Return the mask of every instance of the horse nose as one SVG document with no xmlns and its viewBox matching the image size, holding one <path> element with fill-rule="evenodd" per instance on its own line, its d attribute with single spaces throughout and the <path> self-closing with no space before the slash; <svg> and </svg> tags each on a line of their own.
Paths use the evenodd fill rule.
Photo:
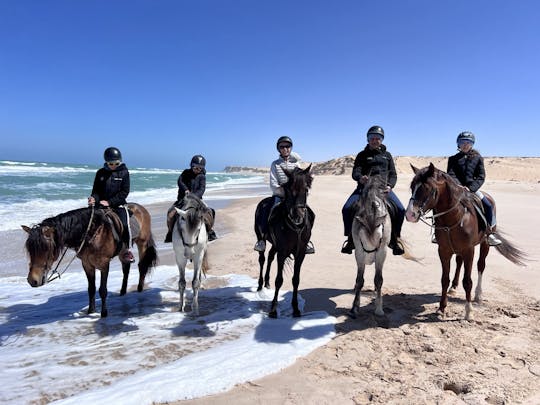
<svg viewBox="0 0 540 405">
<path fill-rule="evenodd" d="M 28 282 L 31 287 L 37 287 L 39 286 L 38 281 L 34 279 L 29 276 L 28 275 L 27 280 Z"/>
</svg>

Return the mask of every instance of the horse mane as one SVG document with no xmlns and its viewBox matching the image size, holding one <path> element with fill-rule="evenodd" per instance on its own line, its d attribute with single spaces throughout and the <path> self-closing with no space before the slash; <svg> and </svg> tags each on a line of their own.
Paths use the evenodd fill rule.
<svg viewBox="0 0 540 405">
<path fill-rule="evenodd" d="M 56 216 L 47 218 L 40 223 L 32 227 L 26 242 L 26 248 L 31 258 L 37 254 L 41 253 L 45 250 L 53 252 L 55 258 L 63 250 L 65 246 L 71 247 L 81 242 L 82 235 L 86 232 L 92 213 L 92 208 L 87 207 L 73 210 L 62 213 Z M 93 228 L 104 223 L 108 223 L 103 210 L 96 209 L 93 221 Z M 53 238 L 45 238 L 43 234 L 42 229 L 47 227 L 54 229 Z"/>
<path fill-rule="evenodd" d="M 449 188 L 450 194 L 453 195 L 461 195 L 462 202 L 470 208 L 474 213 L 474 207 L 475 194 L 472 192 L 467 192 L 463 193 L 461 186 L 456 180 L 446 172 L 437 168 L 432 163 L 431 165 L 418 170 L 410 184 L 411 191 L 419 183 L 426 184 L 430 178 L 431 179 L 438 183 L 445 182 Z"/>
<path fill-rule="evenodd" d="M 383 183 L 379 178 L 375 177 L 370 179 L 363 189 L 359 199 L 354 206 L 355 216 L 361 217 L 361 223 L 367 230 L 369 234 L 372 234 L 375 230 L 379 223 L 378 209 L 376 203 L 385 204 L 382 194 Z"/>
<path fill-rule="evenodd" d="M 186 215 L 185 220 L 187 225 L 189 229 L 193 229 L 197 227 L 201 220 L 205 209 L 205 205 L 201 199 L 194 194 L 190 193 L 184 197 L 182 209 L 186 211 Z"/>
</svg>

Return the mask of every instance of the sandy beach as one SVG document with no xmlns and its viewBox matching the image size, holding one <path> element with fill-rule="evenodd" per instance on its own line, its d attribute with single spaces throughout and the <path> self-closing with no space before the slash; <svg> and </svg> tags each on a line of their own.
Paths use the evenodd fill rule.
<svg viewBox="0 0 540 405">
<path fill-rule="evenodd" d="M 430 243 L 429 227 L 423 224 L 404 223 L 403 236 L 420 263 L 389 255 L 385 263 L 383 288 L 385 317 L 376 317 L 373 313 L 373 267 L 366 268 L 366 282 L 362 299 L 362 313 L 358 319 L 351 319 L 346 314 L 352 303 L 356 266 L 355 257 L 338 253 L 343 241 L 341 207 L 355 185 L 349 175 L 336 176 L 316 175 L 308 202 L 317 215 L 312 239 L 317 253 L 306 257 L 301 274 L 300 293 L 306 300 L 305 312 L 323 310 L 338 318 L 336 338 L 284 370 L 261 379 L 242 384 L 223 394 L 182 402 L 192 404 L 310 404 L 417 403 L 478 404 L 540 403 L 540 278 L 539 245 L 540 159 L 498 158 L 498 162 L 486 163 L 488 180 L 482 189 L 493 195 L 497 203 L 499 229 L 520 248 L 529 254 L 531 260 L 526 267 L 517 267 L 491 248 L 484 274 L 484 303 L 474 306 L 473 321 L 464 321 L 464 292 L 461 286 L 456 297 L 450 298 L 445 320 L 435 316 L 441 292 L 440 281 L 441 271 L 436 245 Z M 218 211 L 217 225 L 221 238 L 209 246 L 210 274 L 238 273 L 258 277 L 257 253 L 252 250 L 254 242 L 253 219 L 257 198 L 237 201 Z M 405 205 L 410 196 L 409 185 L 412 175 L 408 162 L 423 167 L 431 158 L 397 158 L 399 178 L 395 191 Z M 291 274 L 286 274 L 283 288 L 291 289 Z M 155 223 L 159 241 L 163 229 L 157 219 Z M 162 255 L 161 262 L 167 265 L 172 256 Z M 436 165 L 443 168 L 442 159 Z M 476 270 L 472 280 L 476 284 Z"/>
</svg>

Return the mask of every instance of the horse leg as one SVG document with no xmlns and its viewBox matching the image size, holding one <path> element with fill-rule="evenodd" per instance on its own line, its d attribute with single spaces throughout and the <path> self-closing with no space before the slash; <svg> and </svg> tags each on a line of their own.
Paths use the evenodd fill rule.
<svg viewBox="0 0 540 405">
<path fill-rule="evenodd" d="M 107 296 L 108 292 L 107 287 L 108 274 L 109 270 L 109 266 L 108 264 L 105 268 L 100 271 L 101 275 L 100 280 L 99 294 L 101 299 L 101 317 L 103 318 L 108 316 L 107 301 Z"/>
<path fill-rule="evenodd" d="M 177 263 L 179 271 L 179 279 L 178 283 L 179 291 L 179 311 L 182 312 L 184 311 L 184 296 L 186 285 L 185 272 L 185 268 L 187 263 L 187 259 L 185 259 L 182 255 L 182 258 L 178 259 L 177 257 Z"/>
<path fill-rule="evenodd" d="M 475 296 L 474 301 L 478 303 L 482 303 L 482 283 L 483 273 L 485 269 L 486 263 L 486 258 L 489 252 L 490 245 L 485 241 L 480 244 L 479 259 L 477 264 L 478 276 L 477 285 L 475 291 Z"/>
<path fill-rule="evenodd" d="M 465 314 L 465 320 L 472 320 L 472 307 L 471 300 L 472 280 L 471 275 L 472 271 L 472 267 L 474 256 L 474 247 L 472 247 L 463 255 L 464 265 L 463 287 L 464 287 L 466 295 Z"/>
<path fill-rule="evenodd" d="M 95 280 L 95 268 L 84 264 L 83 265 L 88 282 L 88 295 L 89 301 L 87 314 L 91 314 L 95 312 L 95 295 L 96 291 Z"/>
<path fill-rule="evenodd" d="M 123 279 L 120 294 L 121 296 L 125 295 L 127 290 L 127 286 L 130 269 L 131 263 L 122 263 Z"/>
<path fill-rule="evenodd" d="M 259 252 L 259 257 L 258 259 L 260 267 L 260 271 L 259 275 L 258 286 L 257 291 L 261 291 L 263 286 L 263 271 L 265 260 L 265 256 L 264 252 Z"/>
<path fill-rule="evenodd" d="M 375 270 L 374 284 L 376 289 L 375 314 L 379 316 L 384 316 L 383 303 L 382 295 L 383 275 L 383 268 L 386 252 L 385 248 L 380 250 L 384 250 L 384 255 L 382 258 L 379 256 L 379 252 L 376 253 Z"/>
<path fill-rule="evenodd" d="M 264 284 L 266 288 L 270 288 L 270 275 L 271 265 L 275 257 L 276 253 L 276 249 L 272 246 L 269 252 L 268 257 L 267 263 L 267 267 L 264 279 Z"/>
<path fill-rule="evenodd" d="M 450 281 L 449 272 L 450 274 L 450 263 L 452 255 L 451 253 L 446 252 L 441 249 L 441 245 L 439 245 L 439 257 L 441 262 L 442 270 L 441 282 L 442 288 L 442 292 L 438 312 L 443 318 L 445 315 L 445 310 L 447 306 L 448 300 L 447 294 Z"/>
<path fill-rule="evenodd" d="M 293 317 L 300 317 L 301 313 L 298 306 L 298 290 L 300 279 L 300 274 L 301 266 L 303 262 L 305 255 L 305 248 L 295 257 L 294 268 L 294 272 L 292 280 L 293 288 L 292 306 L 293 310 Z"/>
<path fill-rule="evenodd" d="M 357 264 L 357 273 L 355 285 L 355 295 L 352 307 L 348 314 L 352 317 L 356 318 L 360 311 L 360 299 L 361 291 L 363 287 L 364 283 L 365 259 L 364 257 L 365 255 L 362 249 L 356 249 L 355 252 Z"/>
<path fill-rule="evenodd" d="M 192 284 L 193 297 L 192 302 L 192 312 L 194 316 L 198 316 L 199 314 L 198 296 L 201 283 L 201 272 L 202 274 L 201 268 L 204 252 L 202 251 L 194 256 L 193 265 L 194 270 Z"/>
<path fill-rule="evenodd" d="M 283 253 L 278 253 L 278 257 L 277 261 L 278 266 L 277 273 L 275 281 L 275 292 L 274 296 L 269 313 L 269 318 L 277 318 L 277 306 L 279 290 L 283 283 L 283 272 L 284 264 L 286 257 Z"/>
<path fill-rule="evenodd" d="M 462 257 L 460 255 L 456 255 L 456 268 L 453 280 L 450 288 L 448 292 L 448 295 L 454 296 L 456 294 L 458 286 L 459 286 L 459 281 L 461 268 L 463 261 Z"/>
</svg>

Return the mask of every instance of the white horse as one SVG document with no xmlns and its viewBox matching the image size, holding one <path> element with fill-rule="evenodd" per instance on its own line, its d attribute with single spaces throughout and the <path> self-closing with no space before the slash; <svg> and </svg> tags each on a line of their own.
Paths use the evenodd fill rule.
<svg viewBox="0 0 540 405">
<path fill-rule="evenodd" d="M 193 292 L 192 309 L 193 315 L 199 316 L 198 295 L 201 284 L 201 273 L 206 273 L 208 266 L 206 254 L 208 240 L 206 227 L 204 222 L 204 218 L 208 209 L 204 203 L 197 197 L 189 193 L 184 199 L 182 209 L 176 208 L 177 213 L 179 214 L 173 229 L 172 240 L 174 250 L 179 271 L 179 311 L 184 312 L 184 295 L 186 286 L 185 271 L 186 265 L 188 261 L 192 261 L 193 265 L 193 273 L 192 288 Z"/>
<path fill-rule="evenodd" d="M 377 182 L 370 182 L 364 187 L 359 201 L 356 206 L 356 210 L 352 228 L 352 235 L 355 247 L 355 254 L 357 265 L 357 274 L 355 286 L 355 295 L 352 307 L 349 313 L 354 319 L 358 315 L 360 308 L 360 294 L 364 284 L 364 274 L 365 266 L 375 263 L 375 273 L 374 282 L 376 290 L 375 314 L 379 316 L 384 316 L 381 290 L 383 282 L 382 271 L 387 252 L 386 248 L 390 239 L 391 231 L 391 222 L 390 218 L 381 189 Z"/>
</svg>

